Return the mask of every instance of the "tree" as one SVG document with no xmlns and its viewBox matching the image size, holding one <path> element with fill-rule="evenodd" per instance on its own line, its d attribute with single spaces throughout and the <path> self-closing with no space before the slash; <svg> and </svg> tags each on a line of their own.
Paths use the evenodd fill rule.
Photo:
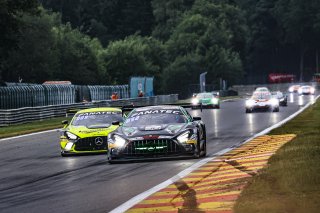
<svg viewBox="0 0 320 213">
<path fill-rule="evenodd" d="M 294 0 L 278 0 L 275 5 L 273 12 L 276 18 L 283 28 L 283 32 L 285 43 L 290 44 L 298 44 L 300 58 L 299 56 L 300 66 L 299 67 L 300 73 L 300 81 L 304 80 L 304 58 L 307 51 L 314 47 L 315 44 L 319 44 L 318 39 L 320 35 L 318 29 L 320 25 L 320 11 L 320 2 L 316 0 L 308 0 L 304 1 Z"/>
<path fill-rule="evenodd" d="M 158 41 L 152 38 L 148 37 L 143 37 L 135 35 L 126 38 L 122 40 L 111 42 L 106 49 L 103 55 L 104 60 L 106 64 L 108 72 L 112 75 L 112 83 L 117 84 L 128 84 L 130 76 L 155 76 L 156 82 L 160 81 L 162 71 L 165 66 L 166 62 L 166 53 L 163 45 Z M 156 85 L 156 89 L 159 89 L 159 85 Z"/>
<path fill-rule="evenodd" d="M 226 80 L 231 84 L 238 82 L 242 79 L 242 63 L 239 52 L 244 50 L 246 42 L 245 39 L 245 22 L 241 12 L 236 8 L 231 5 L 216 4 L 209 0 L 196 0 L 191 10 L 185 13 L 182 20 L 177 26 L 167 42 L 166 43 L 171 63 L 165 74 L 167 79 L 175 78 L 178 71 L 173 71 L 173 68 L 182 71 L 184 68 L 186 74 L 178 73 L 182 76 L 187 76 L 192 75 L 192 78 L 183 82 L 195 84 L 198 83 L 198 76 L 202 71 L 207 71 L 207 80 L 218 85 L 220 78 Z M 173 82 L 167 81 L 166 88 L 171 91 L 178 91 L 185 94 L 186 90 Z M 185 69 L 185 65 L 191 56 L 198 60 L 193 60 L 192 67 L 194 69 Z M 238 21 L 232 21 L 233 18 L 238 18 Z M 193 72 L 193 74 L 186 73 Z M 238 11 L 232 12 L 229 11 Z"/>
<path fill-rule="evenodd" d="M 7 81 L 17 81 L 20 77 L 26 82 L 36 83 L 51 79 L 55 71 L 59 69 L 58 54 L 55 37 L 52 32 L 52 27 L 59 25 L 59 18 L 57 14 L 49 14 L 42 10 L 40 15 L 34 16 L 26 14 L 20 17 L 24 24 L 24 26 L 20 31 L 20 36 L 17 43 L 17 47 L 13 49 L 9 52 L 6 64 L 4 76 Z"/>
<path fill-rule="evenodd" d="M 2 77 L 1 71 L 5 68 L 2 66 L 6 64 L 6 59 L 8 56 L 9 51 L 16 47 L 20 35 L 19 31 L 23 24 L 21 20 L 22 15 L 26 13 L 31 14 L 37 14 L 38 10 L 38 0 L 11 1 L 13 0 L 0 0 L 0 27 L 1 31 L 0 38 L 0 81 Z"/>
<path fill-rule="evenodd" d="M 110 41 L 121 39 L 138 32 L 141 36 L 150 35 L 153 25 L 154 20 L 150 0 L 142 0 L 138 1 L 134 0 L 114 0 L 110 1 L 96 0 L 84 0 L 80 1 L 76 0 L 41 0 L 45 8 L 50 9 L 57 12 L 61 12 L 63 24 L 70 22 L 73 28 L 78 28 L 81 32 L 91 36 L 93 38 L 98 38 L 104 46 L 107 46 Z"/>
<path fill-rule="evenodd" d="M 177 25 L 182 19 L 183 14 L 191 8 L 194 2 L 194 0 L 171 0 L 167 1 L 159 0 L 152 0 L 153 16 L 154 14 L 156 26 L 155 27 L 152 34 L 155 38 L 162 40 L 160 41 L 165 41 L 169 39 L 170 35 L 173 33 L 174 29 Z"/>
<path fill-rule="evenodd" d="M 76 29 L 72 29 L 70 25 L 62 25 L 53 29 L 54 34 L 57 40 L 57 47 L 59 52 L 60 70 L 56 72 L 54 76 L 56 80 L 69 80 L 76 84 L 90 84 L 109 83 L 109 76 L 105 69 L 105 65 L 102 59 L 103 48 L 100 43 L 97 39 L 92 39 L 88 36 L 83 34 Z"/>
</svg>

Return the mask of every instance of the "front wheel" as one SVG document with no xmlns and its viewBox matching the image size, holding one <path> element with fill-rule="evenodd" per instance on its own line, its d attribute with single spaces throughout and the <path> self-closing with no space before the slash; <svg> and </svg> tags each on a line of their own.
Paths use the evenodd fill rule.
<svg viewBox="0 0 320 213">
<path fill-rule="evenodd" d="M 279 112 L 279 107 L 277 107 L 273 109 L 273 112 Z"/>
<path fill-rule="evenodd" d="M 249 109 L 246 109 L 245 112 L 247 113 L 251 113 L 253 111 Z"/>
</svg>

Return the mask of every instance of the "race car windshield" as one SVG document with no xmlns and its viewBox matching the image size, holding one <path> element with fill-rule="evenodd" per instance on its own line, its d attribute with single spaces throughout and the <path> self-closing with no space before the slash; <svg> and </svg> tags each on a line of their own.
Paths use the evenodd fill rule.
<svg viewBox="0 0 320 213">
<path fill-rule="evenodd" d="M 252 99 L 256 99 L 254 100 L 261 99 L 270 99 L 271 97 L 272 96 L 268 93 L 255 93 L 254 95 L 253 93 Z"/>
<path fill-rule="evenodd" d="M 95 126 L 100 126 L 98 125 L 105 126 L 109 126 L 111 125 L 113 121 L 118 121 L 123 122 L 123 119 L 120 113 L 110 112 L 95 112 L 93 113 L 84 113 L 76 114 L 74 120 L 73 118 L 72 125 L 75 126 L 88 126 L 86 127 Z"/>
<path fill-rule="evenodd" d="M 160 114 L 144 114 L 133 116 L 128 117 L 125 121 L 123 126 L 128 127 L 140 126 L 155 125 L 168 124 L 185 123 L 188 121 L 186 117 L 182 114 L 170 114 L 162 113 L 164 114 L 158 113 Z"/>
<path fill-rule="evenodd" d="M 208 98 L 213 98 L 213 94 L 209 93 L 201 93 L 197 95 L 197 98 L 203 99 Z"/>
</svg>

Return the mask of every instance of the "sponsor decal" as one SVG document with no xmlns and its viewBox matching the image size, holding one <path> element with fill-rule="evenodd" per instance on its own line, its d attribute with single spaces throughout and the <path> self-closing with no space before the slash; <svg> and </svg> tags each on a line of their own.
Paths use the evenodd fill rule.
<svg viewBox="0 0 320 213">
<path fill-rule="evenodd" d="M 147 131 L 157 130 L 161 130 L 162 128 L 162 126 L 154 125 L 149 125 L 151 126 L 146 126 L 145 129 Z"/>
<path fill-rule="evenodd" d="M 142 137 L 147 140 L 150 139 L 150 140 L 154 139 L 158 139 L 159 137 L 159 135 L 146 135 Z"/>
<path fill-rule="evenodd" d="M 149 110 L 141 111 L 133 113 L 130 117 L 131 118 L 143 115 L 154 114 L 170 114 L 183 115 L 183 113 L 179 110 L 163 109 L 159 109 L 161 110 Z"/>
</svg>

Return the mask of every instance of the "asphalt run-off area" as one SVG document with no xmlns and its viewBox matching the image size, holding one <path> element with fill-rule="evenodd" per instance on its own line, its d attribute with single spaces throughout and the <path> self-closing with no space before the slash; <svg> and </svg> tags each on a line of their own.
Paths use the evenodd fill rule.
<svg viewBox="0 0 320 213">
<path fill-rule="evenodd" d="M 178 208 L 172 209 L 176 212 L 179 207 L 188 209 L 197 208 L 201 210 L 207 202 L 234 201 L 238 194 L 229 191 L 217 198 L 207 198 L 205 194 L 197 194 L 198 189 L 204 190 L 205 182 L 191 192 L 195 193 L 194 199 L 184 205 L 183 197 L 176 197 L 177 193 L 165 194 L 165 190 L 172 191 L 180 189 L 185 191 L 190 183 L 205 177 L 212 182 L 214 178 L 207 176 L 205 169 L 208 165 L 216 166 L 222 164 L 223 169 L 216 178 L 228 175 L 249 177 L 259 168 L 265 164 L 267 159 L 274 150 L 266 150 L 262 153 L 256 152 L 244 155 L 237 154 L 239 150 L 238 146 L 262 131 L 286 119 L 314 100 L 316 96 L 300 96 L 291 93 L 288 98 L 288 107 L 280 107 L 280 112 L 267 112 L 245 113 L 245 99 L 236 99 L 221 103 L 221 109 L 190 110 L 191 115 L 200 116 L 206 125 L 207 133 L 207 157 L 203 159 L 189 159 L 117 164 L 108 164 L 106 155 L 98 155 L 78 156 L 62 158 L 60 154 L 59 135 L 58 131 L 48 131 L 43 133 L 33 134 L 0 140 L 1 145 L 0 168 L 0 206 L 1 212 L 89 212 L 130 211 L 148 204 L 153 200 L 152 196 L 144 200 L 144 196 L 155 192 L 162 193 L 154 196 L 164 196 L 158 199 L 164 199 L 169 206 L 173 198 L 178 200 L 172 202 Z M 261 164 L 250 167 L 250 157 L 255 159 Z M 187 175 L 194 175 L 189 179 L 180 179 L 176 174 Z M 281 139 L 283 143 L 295 136 L 289 135 Z M 160 208 L 161 204 L 150 208 Z M 237 189 L 241 189 L 243 185 L 239 184 Z M 248 146 L 252 142 L 248 142 L 243 146 Z M 275 148 L 281 145 L 276 143 Z M 271 138 L 267 140 L 275 141 Z M 197 171 L 201 173 L 191 173 Z"/>
</svg>

